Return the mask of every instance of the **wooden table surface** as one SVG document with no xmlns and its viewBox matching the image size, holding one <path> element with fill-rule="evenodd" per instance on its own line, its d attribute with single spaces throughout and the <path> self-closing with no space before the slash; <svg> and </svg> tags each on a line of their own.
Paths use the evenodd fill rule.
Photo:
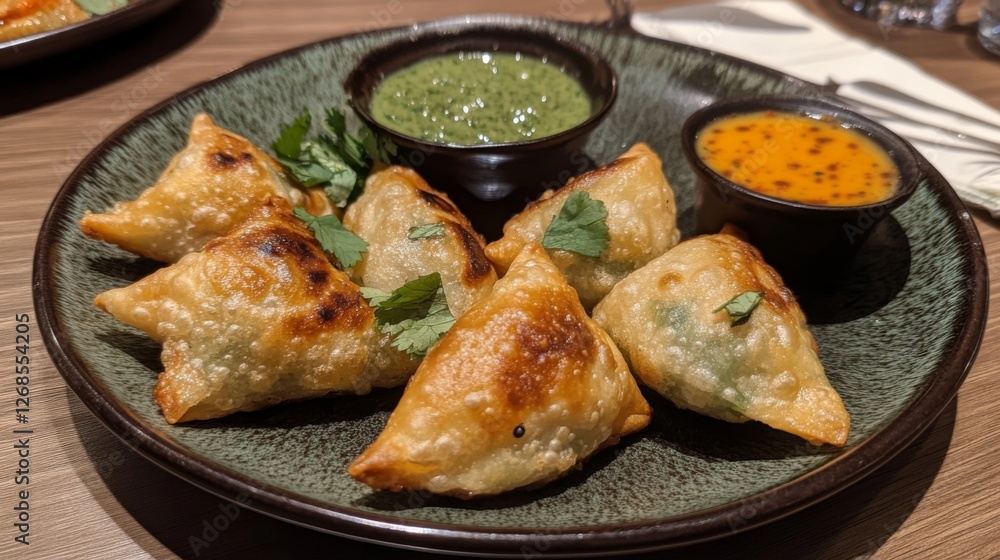
<svg viewBox="0 0 1000 560">
<path fill-rule="evenodd" d="M 331 1 L 303 0 L 186 0 L 157 20 L 104 42 L 16 70 L 0 72 L 0 192 L 5 210 L 0 218 L 0 243 L 6 258 L 0 270 L 0 332 L 4 332 L 0 435 L 0 558 L 156 558 L 305 556 L 406 558 L 430 556 L 324 535 L 245 510 L 206 547 L 194 548 L 190 537 L 202 535 L 204 522 L 217 516 L 225 502 L 164 472 L 129 449 L 97 421 L 67 387 L 47 357 L 35 323 L 30 277 L 36 234 L 52 198 L 71 170 L 105 135 L 146 108 L 194 84 L 211 79 L 265 55 L 340 34 L 467 13 L 504 12 L 554 16 L 587 22 L 608 17 L 602 0 L 531 0 L 450 2 L 446 0 Z M 1000 420 L 1000 350 L 997 346 L 1000 308 L 994 301 L 980 355 L 956 399 L 912 446 L 861 482 L 818 505 L 773 524 L 721 540 L 642 558 L 1000 558 L 1000 462 L 996 458 Z M 976 45 L 974 26 L 978 1 L 964 3 L 958 28 L 945 32 L 910 29 L 885 29 L 845 13 L 835 0 L 800 0 L 808 8 L 846 32 L 901 53 L 928 71 L 1000 108 L 1000 63 Z M 31 314 L 31 379 L 30 545 L 14 541 L 15 472 L 13 371 L 15 315 Z M 995 294 L 999 294 L 1000 229 L 985 213 L 974 212 L 987 254 Z M 639 11 L 683 3 L 669 0 L 638 0 Z"/>
</svg>

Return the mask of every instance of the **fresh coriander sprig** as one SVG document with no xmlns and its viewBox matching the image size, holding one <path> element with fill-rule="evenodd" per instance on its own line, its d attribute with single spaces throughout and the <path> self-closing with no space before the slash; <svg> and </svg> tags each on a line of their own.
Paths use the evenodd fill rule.
<svg viewBox="0 0 1000 560">
<path fill-rule="evenodd" d="M 362 259 L 362 253 L 366 253 L 368 249 L 368 242 L 346 229 L 335 215 L 328 215 L 317 217 L 310 214 L 302 208 L 294 208 L 294 213 L 299 219 L 303 220 L 316 237 L 324 251 L 333 254 L 344 268 L 351 268 Z"/>
<path fill-rule="evenodd" d="M 345 114 L 335 109 L 327 109 L 324 124 L 327 132 L 307 140 L 313 119 L 307 108 L 289 124 L 283 127 L 279 136 L 271 145 L 278 160 L 286 170 L 306 187 L 322 186 L 336 206 L 342 207 L 358 196 L 363 188 L 365 179 L 376 160 L 387 161 L 391 153 L 395 154 L 395 146 L 381 142 L 366 128 L 361 129 L 360 138 L 347 132 Z"/>
<path fill-rule="evenodd" d="M 408 234 L 407 238 L 413 240 L 444 237 L 444 223 L 440 222 L 435 222 L 409 228 Z"/>
<path fill-rule="evenodd" d="M 745 291 L 712 311 L 715 313 L 725 309 L 732 320 L 731 327 L 742 325 L 748 321 L 752 312 L 759 304 L 766 293 L 762 291 Z"/>
<path fill-rule="evenodd" d="M 560 212 L 550 223 L 543 236 L 542 245 L 548 249 L 561 249 L 575 252 L 584 256 L 596 257 L 608 247 L 609 235 L 606 220 L 608 213 L 604 203 L 599 200 L 593 200 L 586 191 L 578 191 L 571 194 L 566 200 Z"/>
<path fill-rule="evenodd" d="M 367 127 L 363 127 L 359 133 L 365 148 L 366 154 L 375 161 L 379 161 L 387 163 L 391 162 L 393 157 L 398 154 L 398 147 L 387 137 L 377 135 Z"/>
<path fill-rule="evenodd" d="M 362 294 L 375 309 L 376 325 L 382 333 L 393 335 L 392 345 L 398 349 L 406 352 L 412 356 L 421 357 L 447 332 L 455 321 L 448 307 L 439 272 L 435 272 L 406 283 L 389 293 L 377 289 L 366 287 L 361 288 Z"/>
</svg>

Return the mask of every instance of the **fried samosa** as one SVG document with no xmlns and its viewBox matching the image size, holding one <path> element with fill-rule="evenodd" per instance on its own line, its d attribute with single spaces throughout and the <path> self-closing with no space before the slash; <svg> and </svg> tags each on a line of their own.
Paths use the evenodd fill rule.
<svg viewBox="0 0 1000 560">
<path fill-rule="evenodd" d="M 376 441 L 348 468 L 352 477 L 374 488 L 397 491 L 422 490 L 465 498 L 489 495 L 557 479 L 594 452 L 647 425 L 651 413 L 621 355 L 608 336 L 586 314 L 576 296 L 538 244 L 528 244 L 487 298 L 472 307 L 428 353 Z"/>
<path fill-rule="evenodd" d="M 344 218 L 344 226 L 368 242 L 368 250 L 363 260 L 349 271 L 353 280 L 360 285 L 390 291 L 409 281 L 433 272 L 439 272 L 450 311 L 456 318 L 488 294 L 497 278 L 496 273 L 484 253 L 484 240 L 447 196 L 431 188 L 414 170 L 399 166 L 391 166 L 369 176 L 363 193 L 348 209 Z"/>
<path fill-rule="evenodd" d="M 541 242 L 549 225 L 560 212 L 570 195 L 582 191 L 589 193 L 590 198 L 604 203 L 608 214 L 606 221 L 610 244 L 597 258 L 562 249 L 548 249 L 548 255 L 578 293 L 584 306 L 589 309 L 608 293 L 615 284 L 677 243 L 680 235 L 676 225 L 676 208 L 673 193 L 663 173 L 661 160 L 646 144 L 638 143 L 614 161 L 600 168 L 578 176 L 556 191 L 548 191 L 505 224 L 502 238 L 486 246 L 486 254 L 502 276 L 523 246 L 530 242 Z"/>
<path fill-rule="evenodd" d="M 116 203 L 108 213 L 94 214 L 87 211 L 80 223 L 82 231 L 90 237 L 112 243 L 126 250 L 161 262 L 172 263 L 189 253 L 201 250 L 208 241 L 227 232 L 245 219 L 250 212 L 274 197 L 285 198 L 292 206 L 303 207 L 312 215 L 332 214 L 335 207 L 321 188 L 300 189 L 275 160 L 242 137 L 216 126 L 205 113 L 194 117 L 187 146 L 174 157 L 155 185 L 143 191 L 136 200 Z"/>
<path fill-rule="evenodd" d="M 680 407 L 731 422 L 755 420 L 806 439 L 814 444 L 845 445 L 851 421 L 839 395 L 830 385 L 818 356 L 818 348 L 796 299 L 754 247 L 730 234 L 700 236 L 683 242 L 623 280 L 594 308 L 593 317 L 614 339 L 638 378 Z"/>
<path fill-rule="evenodd" d="M 169 423 L 225 416 L 234 412 L 260 409 L 280 402 L 310 398 L 333 392 L 366 393 L 373 387 L 401 386 L 416 369 L 417 362 L 390 346 L 389 337 L 373 329 L 374 312 L 348 277 L 330 264 L 317 241 L 283 199 L 275 199 L 252 211 L 245 222 L 226 235 L 208 242 L 203 251 L 190 254 L 134 284 L 98 295 L 94 303 L 121 321 L 142 330 L 163 345 L 162 360 L 165 369 L 155 387 L 155 400 Z"/>
</svg>

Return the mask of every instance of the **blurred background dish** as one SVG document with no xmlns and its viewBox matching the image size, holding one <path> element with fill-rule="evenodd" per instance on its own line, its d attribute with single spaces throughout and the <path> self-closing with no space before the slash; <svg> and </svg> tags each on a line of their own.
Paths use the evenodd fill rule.
<svg viewBox="0 0 1000 560">
<path fill-rule="evenodd" d="M 8 24 L 7 28 L 0 27 L 0 70 L 30 62 L 49 55 L 73 49 L 137 25 L 162 13 L 180 0 L 133 0 L 102 15 L 103 9 L 92 6 L 93 12 L 89 12 L 73 1 L 43 2 L 0 2 L 0 18 L 14 14 L 20 21 Z M 118 4 L 108 2 L 98 4 Z M 30 12 L 21 13 L 30 8 Z"/>
</svg>

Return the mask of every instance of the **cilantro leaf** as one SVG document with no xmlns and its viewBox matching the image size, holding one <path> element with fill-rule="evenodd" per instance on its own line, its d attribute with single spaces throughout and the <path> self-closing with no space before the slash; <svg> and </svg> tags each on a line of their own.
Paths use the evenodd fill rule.
<svg viewBox="0 0 1000 560">
<path fill-rule="evenodd" d="M 753 310 L 758 306 L 765 294 L 763 291 L 746 291 L 732 298 L 732 299 L 713 310 L 713 314 L 725 309 L 729 315 L 733 320 L 731 324 L 732 327 L 742 325 L 748 321 Z"/>
<path fill-rule="evenodd" d="M 441 287 L 440 273 L 435 272 L 406 283 L 393 291 L 390 297 L 381 304 L 376 312 L 376 319 L 380 324 L 397 323 L 417 315 L 424 315 L 428 314 L 437 292 Z"/>
<path fill-rule="evenodd" d="M 322 186 L 330 198 L 337 206 L 342 207 L 358 196 L 363 189 L 365 180 L 374 162 L 368 155 L 364 139 L 347 133 L 346 115 L 335 109 L 327 109 L 324 125 L 331 134 L 320 134 L 310 139 L 306 139 L 311 127 L 312 118 L 308 109 L 303 109 L 302 113 L 289 125 L 284 126 L 278 139 L 272 143 L 272 147 L 284 168 L 306 187 Z M 362 137 L 368 129 L 362 129 Z"/>
<path fill-rule="evenodd" d="M 441 222 L 435 222 L 409 228 L 408 239 L 414 240 L 430 238 L 444 237 L 444 224 Z"/>
<path fill-rule="evenodd" d="M 324 189 L 329 197 L 339 207 L 345 206 L 358 184 L 358 173 L 344 162 L 336 152 L 336 148 L 331 138 L 322 136 L 313 141 L 307 141 L 303 146 L 303 150 L 315 165 L 327 171 Z"/>
<path fill-rule="evenodd" d="M 302 208 L 294 208 L 294 214 L 303 221 L 315 235 L 320 244 L 325 251 L 333 254 L 344 268 L 351 268 L 362 259 L 362 253 L 366 253 L 368 248 L 367 242 L 345 228 L 337 217 L 333 215 L 329 215 L 317 217 L 310 214 Z"/>
<path fill-rule="evenodd" d="M 444 312 L 432 314 L 420 320 L 411 320 L 409 325 L 398 333 L 393 341 L 393 346 L 400 350 L 408 353 L 412 356 L 419 357 L 425 356 L 427 352 L 451 327 L 456 320 L 446 309 Z"/>
<path fill-rule="evenodd" d="M 75 0 L 76 4 L 85 11 L 93 15 L 103 15 L 127 5 L 129 0 Z"/>
<path fill-rule="evenodd" d="M 339 140 L 337 144 L 338 153 L 348 165 L 356 169 L 363 168 L 368 169 L 372 164 L 365 151 L 363 140 L 348 133 L 346 129 L 346 118 L 343 112 L 335 109 L 327 109 L 325 123 L 329 131 Z"/>
<path fill-rule="evenodd" d="M 326 118 L 325 123 L 330 131 L 337 137 L 342 137 L 347 135 L 346 124 L 346 118 L 343 112 L 329 107 L 326 112 Z"/>
<path fill-rule="evenodd" d="M 396 348 L 418 357 L 422 356 L 448 331 L 455 320 L 448 308 L 439 273 L 435 272 L 404 284 L 389 294 L 377 289 L 362 288 L 362 294 L 376 309 L 375 313 L 376 325 L 382 333 L 394 335 L 392 345 Z"/>
<path fill-rule="evenodd" d="M 302 112 L 291 124 L 283 126 L 278 139 L 273 142 L 271 147 L 277 154 L 280 158 L 284 158 L 290 160 L 294 160 L 298 158 L 300 154 L 302 144 L 306 134 L 309 130 L 311 125 L 311 116 L 308 109 L 303 108 Z"/>
<path fill-rule="evenodd" d="M 605 221 L 609 213 L 601 200 L 592 200 L 586 191 L 578 191 L 571 194 L 565 202 L 558 216 L 554 217 L 546 230 L 542 240 L 543 247 L 550 249 L 561 249 L 592 257 L 596 257 L 607 248 L 609 241 L 608 228 Z"/>
<path fill-rule="evenodd" d="M 398 147 L 388 138 L 383 136 L 379 136 L 365 126 L 360 132 L 360 136 L 364 146 L 365 151 L 369 159 L 375 161 L 390 162 L 392 157 L 398 155 Z"/>
<path fill-rule="evenodd" d="M 375 288 L 362 286 L 360 289 L 363 297 L 368 300 L 371 306 L 376 307 L 389 298 L 391 294 Z"/>
<path fill-rule="evenodd" d="M 278 160 L 288 172 L 292 174 L 301 184 L 307 187 L 311 187 L 328 182 L 333 178 L 333 173 L 328 169 L 317 162 L 313 161 L 291 160 L 278 156 Z"/>
<path fill-rule="evenodd" d="M 331 138 L 326 136 L 320 136 L 316 140 L 304 142 L 303 149 L 311 159 L 331 171 L 333 176 L 332 181 L 339 185 L 353 187 L 357 180 L 357 174 L 339 155 L 336 146 Z"/>
</svg>

